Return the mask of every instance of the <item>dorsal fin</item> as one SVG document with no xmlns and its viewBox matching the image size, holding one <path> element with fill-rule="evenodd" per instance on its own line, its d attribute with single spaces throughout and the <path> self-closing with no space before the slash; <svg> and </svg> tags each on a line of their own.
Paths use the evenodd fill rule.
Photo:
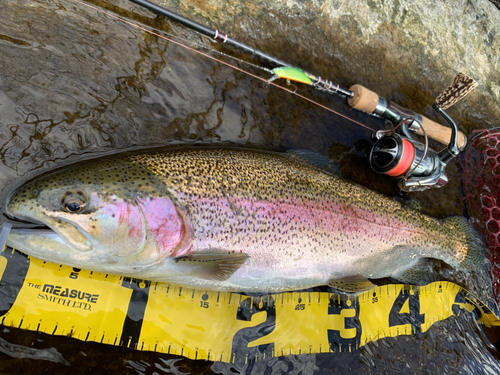
<svg viewBox="0 0 500 375">
<path fill-rule="evenodd" d="M 333 163 L 330 158 L 322 154 L 312 151 L 304 149 L 292 149 L 294 150 L 289 150 L 284 153 L 291 157 L 300 159 L 306 162 L 330 172 L 337 173 L 337 171 Z"/>
</svg>

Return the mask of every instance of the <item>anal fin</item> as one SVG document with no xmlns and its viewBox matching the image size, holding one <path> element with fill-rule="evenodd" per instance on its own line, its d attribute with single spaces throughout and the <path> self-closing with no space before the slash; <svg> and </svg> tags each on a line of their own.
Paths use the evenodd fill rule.
<svg viewBox="0 0 500 375">
<path fill-rule="evenodd" d="M 432 266 L 432 259 L 421 258 L 418 263 L 411 268 L 391 276 L 399 282 L 408 285 L 424 285 L 437 280 L 436 279 Z"/>
<path fill-rule="evenodd" d="M 362 292 L 367 291 L 376 287 L 377 286 L 362 275 L 354 275 L 352 276 L 348 276 L 338 279 L 331 279 L 328 284 L 330 286 L 341 291 L 350 293 L 357 292 Z"/>
<path fill-rule="evenodd" d="M 245 253 L 234 254 L 214 253 L 204 253 L 196 254 L 175 258 L 175 262 L 186 267 L 186 273 L 193 276 L 209 280 L 223 281 L 228 279 L 236 270 L 240 268 L 249 257 L 249 255 Z"/>
</svg>

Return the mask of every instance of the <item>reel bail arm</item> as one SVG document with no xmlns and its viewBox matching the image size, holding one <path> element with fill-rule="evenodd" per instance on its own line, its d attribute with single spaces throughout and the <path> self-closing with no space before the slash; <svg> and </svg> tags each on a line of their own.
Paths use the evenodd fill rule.
<svg viewBox="0 0 500 375">
<path fill-rule="evenodd" d="M 440 158 L 442 163 L 446 164 L 460 153 L 461 149 L 458 145 L 458 134 L 459 132 L 456 124 L 450 116 L 435 102 L 432 107 L 437 112 L 450 124 L 451 132 L 450 142 L 447 147 L 442 150 L 438 154 Z"/>
</svg>

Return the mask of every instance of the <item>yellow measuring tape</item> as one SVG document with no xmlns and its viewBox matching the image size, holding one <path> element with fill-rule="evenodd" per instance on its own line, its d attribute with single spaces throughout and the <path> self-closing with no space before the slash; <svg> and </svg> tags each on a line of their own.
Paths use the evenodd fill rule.
<svg viewBox="0 0 500 375">
<path fill-rule="evenodd" d="M 290 292 L 260 296 L 192 289 L 165 283 L 150 282 L 83 270 L 42 261 L 6 247 L 0 254 L 0 321 L 3 325 L 44 332 L 49 334 L 70 336 L 77 339 L 184 356 L 193 359 L 206 359 L 233 363 L 254 361 L 269 357 L 293 354 L 353 351 L 369 342 L 382 338 L 427 331 L 431 325 L 452 315 L 473 314 L 474 318 L 486 325 L 500 325 L 500 321 L 491 310 L 463 288 L 448 282 L 435 282 L 425 286 L 385 285 L 357 295 L 349 295 L 326 292 Z"/>
</svg>

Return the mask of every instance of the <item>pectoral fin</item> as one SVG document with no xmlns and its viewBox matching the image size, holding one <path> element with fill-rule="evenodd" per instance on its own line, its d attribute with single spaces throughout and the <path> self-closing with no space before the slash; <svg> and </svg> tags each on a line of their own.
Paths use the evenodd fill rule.
<svg viewBox="0 0 500 375">
<path fill-rule="evenodd" d="M 333 279 L 329 281 L 328 285 L 337 289 L 341 291 L 348 292 L 362 292 L 367 291 L 377 286 L 368 280 L 368 279 L 361 275 L 352 275 L 354 276 L 349 276 L 338 279 Z"/>
<path fill-rule="evenodd" d="M 179 257 L 175 259 L 175 262 L 186 267 L 186 273 L 187 273 L 193 276 L 209 280 L 223 281 L 228 279 L 237 269 L 239 269 L 249 257 L 249 255 L 244 253 L 236 254 L 210 253 L 195 254 L 192 255 Z"/>
</svg>

